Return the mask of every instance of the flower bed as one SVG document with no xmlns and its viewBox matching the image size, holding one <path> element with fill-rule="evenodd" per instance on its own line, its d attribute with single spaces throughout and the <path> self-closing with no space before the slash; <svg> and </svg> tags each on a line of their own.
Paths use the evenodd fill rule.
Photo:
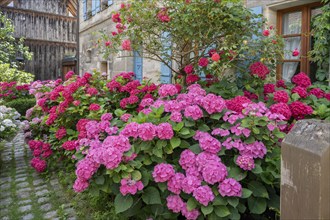
<svg viewBox="0 0 330 220">
<path fill-rule="evenodd" d="M 188 219 L 207 218 L 211 219 L 249 217 L 257 214 L 273 218 L 279 211 L 280 153 L 279 142 L 295 121 L 307 117 L 329 118 L 328 86 L 321 89 L 311 85 L 309 78 L 302 73 L 293 78 L 294 85 L 287 85 L 281 81 L 274 84 L 267 84 L 256 74 L 253 82 L 258 84 L 253 91 L 246 88 L 243 96 L 237 96 L 227 100 L 218 95 L 206 91 L 198 84 L 193 84 L 185 89 L 175 85 L 158 85 L 133 80 L 133 73 L 122 73 L 110 81 L 100 80 L 99 73 L 87 74 L 79 78 L 69 71 L 65 82 L 57 81 L 51 82 L 47 85 L 39 85 L 31 92 L 36 95 L 37 105 L 26 113 L 31 131 L 25 134 L 32 139 L 28 142 L 34 156 L 31 164 L 39 173 L 63 163 L 69 172 L 75 172 L 76 178 L 73 187 L 76 192 L 87 191 L 96 197 L 102 192 L 109 194 L 109 199 L 113 199 L 115 212 L 123 217 L 172 219 L 182 216 Z M 299 86 L 305 89 L 307 94 L 305 98 L 298 96 L 295 92 Z"/>
</svg>

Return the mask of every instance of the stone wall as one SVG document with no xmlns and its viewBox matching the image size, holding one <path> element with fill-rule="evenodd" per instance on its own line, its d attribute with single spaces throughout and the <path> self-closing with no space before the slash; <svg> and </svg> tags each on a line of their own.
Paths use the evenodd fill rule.
<svg viewBox="0 0 330 220">
<path fill-rule="evenodd" d="M 111 19 L 111 12 L 119 9 L 121 3 L 126 1 L 114 1 L 114 4 L 105 9 L 88 19 L 84 21 L 83 14 L 83 8 L 80 6 L 80 32 L 79 30 L 80 52 L 80 74 L 94 70 L 92 69 L 100 70 L 107 73 L 110 78 L 119 73 L 129 71 L 133 71 L 134 65 L 133 53 L 129 52 L 123 51 L 118 54 L 108 57 L 104 57 L 101 51 L 97 47 L 96 43 L 100 36 L 100 31 L 103 31 L 108 34 L 115 30 L 115 23 Z M 150 79 L 154 82 L 159 82 L 161 65 L 159 62 L 154 61 L 143 58 L 143 77 L 146 77 Z M 80 4 L 82 5 L 82 0 L 80 0 Z M 99 42 L 102 44 L 105 42 Z"/>
</svg>

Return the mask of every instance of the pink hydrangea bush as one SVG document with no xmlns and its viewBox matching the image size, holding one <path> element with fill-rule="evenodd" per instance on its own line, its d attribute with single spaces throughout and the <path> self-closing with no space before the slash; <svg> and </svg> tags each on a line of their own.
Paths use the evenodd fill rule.
<svg viewBox="0 0 330 220">
<path fill-rule="evenodd" d="M 123 73 L 108 81 L 96 80 L 98 75 L 87 74 L 82 77 L 72 76 L 63 83 L 53 83 L 51 90 L 42 85 L 31 92 L 37 95 L 37 105 L 27 113 L 29 117 L 33 140 L 29 144 L 35 158 L 31 164 L 40 173 L 52 164 L 65 162 L 74 165 L 76 178 L 73 187 L 76 192 L 102 190 L 115 196 L 115 211 L 118 210 L 118 201 L 128 201 L 125 212 L 139 203 L 144 213 L 152 217 L 154 211 L 150 205 L 167 204 L 162 211 L 174 219 L 181 215 L 188 219 L 196 219 L 200 217 L 219 218 L 219 200 L 232 216 L 245 215 L 237 206 L 244 207 L 251 212 L 256 211 L 248 205 L 248 200 L 256 199 L 265 201 L 280 188 L 273 182 L 278 182 L 280 169 L 278 143 L 290 127 L 286 123 L 308 117 L 315 111 L 305 100 L 289 90 L 293 87 L 282 82 L 263 85 L 259 93 L 249 92 L 250 98 L 245 96 L 236 96 L 228 100 L 207 91 L 197 83 L 184 88 L 177 89 L 176 85 L 160 85 L 141 83 L 133 79 L 133 73 Z M 327 96 L 327 90 L 306 87 L 306 79 L 300 76 L 295 87 L 299 86 L 307 91 L 308 99 L 324 101 Z M 261 184 L 266 194 L 258 197 L 255 191 Z M 267 205 L 262 212 L 277 209 L 271 205 Z M 267 102 L 257 102 L 265 98 Z M 111 190 L 118 192 L 114 195 Z"/>
</svg>

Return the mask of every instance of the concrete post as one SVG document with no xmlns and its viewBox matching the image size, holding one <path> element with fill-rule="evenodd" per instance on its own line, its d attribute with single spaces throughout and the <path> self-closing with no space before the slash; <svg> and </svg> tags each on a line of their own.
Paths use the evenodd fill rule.
<svg viewBox="0 0 330 220">
<path fill-rule="evenodd" d="M 297 122 L 293 128 L 283 141 L 282 146 L 281 177 L 281 219 L 308 219 L 312 220 L 323 219 L 330 219 L 330 123 L 318 120 L 302 120 Z"/>
</svg>

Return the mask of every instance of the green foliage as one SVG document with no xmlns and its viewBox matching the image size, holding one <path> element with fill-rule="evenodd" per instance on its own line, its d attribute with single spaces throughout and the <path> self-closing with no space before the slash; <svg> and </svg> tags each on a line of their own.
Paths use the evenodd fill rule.
<svg viewBox="0 0 330 220">
<path fill-rule="evenodd" d="M 0 27 L 0 64 L 10 63 L 10 66 L 16 68 L 19 66 L 16 60 L 16 57 L 17 53 L 22 55 L 25 60 L 29 60 L 32 58 L 32 54 L 28 51 L 28 47 L 24 46 L 24 40 L 25 39 L 21 38 L 18 40 L 15 39 L 14 34 L 14 27 L 11 20 L 9 19 L 4 15 L 0 12 L 0 24 L 2 24 Z"/>
<path fill-rule="evenodd" d="M 21 116 L 25 116 L 26 111 L 31 108 L 36 104 L 36 100 L 33 98 L 28 99 L 24 98 L 18 98 L 20 99 L 15 99 L 11 101 L 5 103 L 6 106 L 16 109 L 17 112 L 20 113 Z"/>
<path fill-rule="evenodd" d="M 314 62 L 316 62 L 318 67 L 316 74 L 316 80 L 325 83 L 330 79 L 330 40 L 330 0 L 323 0 L 324 5 L 321 9 L 322 13 L 314 17 L 312 21 L 312 34 L 315 40 L 313 50 L 309 54 Z"/>
<path fill-rule="evenodd" d="M 254 33 L 255 35 L 261 26 L 261 23 L 256 22 L 254 18 L 260 17 L 250 12 L 240 1 L 224 0 L 217 2 L 211 0 L 205 1 L 199 0 L 195 0 L 188 3 L 184 1 L 170 0 L 162 1 L 160 5 L 158 0 L 152 0 L 148 1 L 131 1 L 130 7 L 124 7 L 119 11 L 122 24 L 128 28 L 123 32 L 111 37 L 106 33 L 103 33 L 101 42 L 111 41 L 111 46 L 103 46 L 104 44 L 99 44 L 105 52 L 105 57 L 118 52 L 121 48 L 122 41 L 130 38 L 132 49 L 141 52 L 141 56 L 162 62 L 178 74 L 183 73 L 183 69 L 186 65 L 191 64 L 198 67 L 199 58 L 207 56 L 209 48 L 215 48 L 220 51 L 223 50 L 228 56 L 231 56 L 242 47 L 244 39 L 250 39 Z M 163 22 L 157 17 L 162 11 L 169 16 L 169 22 Z M 174 62 L 178 65 L 178 69 L 171 67 L 170 62 Z"/>
<path fill-rule="evenodd" d="M 34 75 L 32 74 L 27 72 L 21 71 L 15 68 L 11 68 L 9 64 L 0 64 L 0 82 L 11 82 L 15 81 L 19 84 L 28 83 L 32 82 L 34 78 Z"/>
</svg>

